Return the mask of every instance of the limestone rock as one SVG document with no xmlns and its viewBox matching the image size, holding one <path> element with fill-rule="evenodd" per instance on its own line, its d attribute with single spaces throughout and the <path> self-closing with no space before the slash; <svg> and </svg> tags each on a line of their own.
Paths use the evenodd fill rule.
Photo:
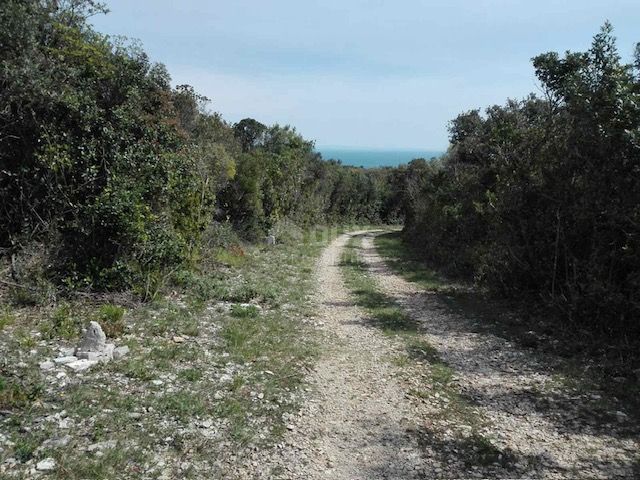
<svg viewBox="0 0 640 480">
<path fill-rule="evenodd" d="M 37 463 L 36 468 L 36 470 L 41 471 L 51 471 L 55 468 L 56 464 L 55 460 L 52 458 L 47 458 Z"/>
<path fill-rule="evenodd" d="M 84 334 L 76 350 L 76 355 L 80 352 L 100 352 L 105 348 L 106 342 L 106 336 L 101 327 L 97 322 L 91 321 Z"/>
<path fill-rule="evenodd" d="M 71 356 L 67 356 L 59 357 L 53 360 L 56 364 L 60 365 L 64 365 L 78 360 L 77 356 L 69 355 Z"/>
<path fill-rule="evenodd" d="M 84 371 L 97 364 L 99 360 L 94 360 L 83 358 L 66 364 L 66 368 L 67 367 L 77 372 Z"/>
<path fill-rule="evenodd" d="M 110 361 L 113 357 L 113 353 L 115 348 L 114 344 L 106 344 L 106 337 L 100 325 L 96 321 L 91 321 L 75 351 L 75 356 L 79 359 L 93 361 Z"/>
<path fill-rule="evenodd" d="M 53 368 L 54 368 L 55 364 L 53 362 L 49 361 L 44 361 L 46 362 L 41 362 L 39 365 L 40 369 L 45 371 L 50 370 Z"/>
<path fill-rule="evenodd" d="M 118 360 L 122 358 L 128 353 L 129 353 L 129 347 L 125 345 L 125 346 L 118 347 L 114 349 L 113 354 L 113 359 Z"/>
<path fill-rule="evenodd" d="M 114 440 L 107 440 L 109 441 L 105 441 L 92 444 L 87 447 L 86 446 L 86 451 L 89 452 L 93 452 L 100 451 L 108 449 L 112 449 L 116 447 L 118 443 Z"/>
</svg>

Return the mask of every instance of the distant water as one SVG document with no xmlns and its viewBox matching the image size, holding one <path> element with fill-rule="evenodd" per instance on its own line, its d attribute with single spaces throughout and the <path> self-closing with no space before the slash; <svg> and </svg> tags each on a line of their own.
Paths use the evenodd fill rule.
<svg viewBox="0 0 640 480">
<path fill-rule="evenodd" d="M 369 168 L 373 168 L 387 166 L 395 166 L 407 163 L 414 159 L 419 158 L 429 159 L 441 156 L 444 152 L 440 151 L 420 150 L 405 150 L 399 149 L 393 150 L 344 148 L 330 147 L 317 147 L 318 150 L 326 160 L 330 159 L 341 160 L 343 164 L 353 166 Z"/>
</svg>

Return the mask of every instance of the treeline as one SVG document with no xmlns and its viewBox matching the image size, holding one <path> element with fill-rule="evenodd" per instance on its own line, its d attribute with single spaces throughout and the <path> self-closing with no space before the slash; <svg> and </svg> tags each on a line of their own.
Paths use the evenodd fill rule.
<svg viewBox="0 0 640 480">
<path fill-rule="evenodd" d="M 405 181 L 406 240 L 416 246 L 431 262 L 453 274 L 470 277 L 497 293 L 514 297 L 539 299 L 559 310 L 570 323 L 579 328 L 595 328 L 598 332 L 636 334 L 640 329 L 640 46 L 636 48 L 634 65 L 622 64 L 609 24 L 594 38 L 590 51 L 563 55 L 545 53 L 532 60 L 544 94 L 488 108 L 483 116 L 477 109 L 459 116 L 450 125 L 450 149 L 440 162 L 413 161 L 404 171 Z"/>
<path fill-rule="evenodd" d="M 105 11 L 102 5 L 92 0 L 4 0 L 0 5 L 0 249 L 5 259 L 10 258 L 11 282 L 20 285 L 33 283 L 33 278 L 57 288 L 100 290 L 141 288 L 148 293 L 176 266 L 187 264 L 197 256 L 203 234 L 225 221 L 234 225 L 240 233 L 252 240 L 268 233 L 280 220 L 289 219 L 302 225 L 331 222 L 380 222 L 394 219 L 399 212 L 389 186 L 390 170 L 364 171 L 321 160 L 312 144 L 289 127 L 267 126 L 249 118 L 233 125 L 207 110 L 207 100 L 187 85 L 172 88 L 165 66 L 151 62 L 143 50 L 94 32 L 87 19 Z"/>
</svg>

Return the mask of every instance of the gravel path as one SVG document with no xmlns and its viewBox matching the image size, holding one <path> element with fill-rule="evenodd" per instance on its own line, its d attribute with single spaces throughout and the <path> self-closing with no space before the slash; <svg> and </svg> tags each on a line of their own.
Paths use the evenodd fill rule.
<svg viewBox="0 0 640 480">
<path fill-rule="evenodd" d="M 416 320 L 420 323 L 426 338 L 438 351 L 442 359 L 456 371 L 458 388 L 477 406 L 480 413 L 490 421 L 485 432 L 501 450 L 511 452 L 515 464 L 494 474 L 532 478 L 636 478 L 640 445 L 638 427 L 631 425 L 625 412 L 613 412 L 609 420 L 598 419 L 595 408 L 602 396 L 594 392 L 563 391 L 554 387 L 552 372 L 544 358 L 537 358 L 531 350 L 523 350 L 504 339 L 487 333 L 474 333 L 472 322 L 453 313 L 434 295 L 426 293 L 417 286 L 394 274 L 375 251 L 372 235 L 366 235 L 363 241 L 363 256 L 383 292 L 392 297 Z M 453 470 L 449 473 L 467 476 L 474 472 Z"/>
<path fill-rule="evenodd" d="M 349 236 L 343 235 L 327 248 L 319 261 L 317 274 L 319 285 L 317 301 L 318 312 L 331 345 L 318 364 L 311 380 L 314 397 L 308 404 L 296 428 L 295 442 L 298 446 L 305 445 L 307 464 L 295 466 L 293 478 L 349 480 L 412 478 L 423 478 L 421 454 L 416 440 L 411 434 L 411 404 L 405 397 L 403 390 L 388 359 L 395 353 L 395 347 L 389 339 L 368 326 L 363 312 L 353 304 L 342 278 L 339 265 L 342 250 Z"/>
<path fill-rule="evenodd" d="M 256 452 L 247 478 L 320 479 L 341 480 L 435 478 L 634 478 L 638 464 L 638 431 L 621 417 L 606 424 L 591 414 L 591 402 L 598 402 L 599 395 L 560 393 L 549 366 L 529 350 L 522 350 L 505 340 L 489 334 L 472 332 L 472 321 L 455 314 L 434 295 L 425 292 L 391 272 L 373 247 L 373 234 L 365 232 L 361 254 L 381 290 L 394 299 L 420 324 L 424 339 L 436 347 L 442 360 L 456 371 L 452 384 L 472 404 L 472 410 L 486 420 L 479 431 L 501 452 L 500 461 L 479 465 L 468 455 L 477 453 L 475 443 L 465 440 L 465 419 L 449 418 L 442 414 L 449 400 L 437 394 L 418 398 L 408 394 L 412 388 L 430 389 L 424 365 L 397 366 L 390 360 L 406 352 L 403 342 L 381 334 L 354 303 L 342 279 L 339 263 L 343 247 L 354 233 L 341 236 L 327 248 L 318 263 L 318 323 L 325 335 L 327 347 L 310 378 L 310 396 L 299 414 L 288 419 L 290 431 L 282 443 L 269 452 Z"/>
</svg>

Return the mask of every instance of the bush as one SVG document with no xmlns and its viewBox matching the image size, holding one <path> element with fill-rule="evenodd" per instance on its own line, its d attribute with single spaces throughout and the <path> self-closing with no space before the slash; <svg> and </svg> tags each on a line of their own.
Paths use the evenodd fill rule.
<svg viewBox="0 0 640 480">
<path fill-rule="evenodd" d="M 426 258 L 449 271 L 475 279 L 495 292 L 513 297 L 541 299 L 558 310 L 569 324 L 608 334 L 633 335 L 640 331 L 640 190 L 638 135 L 640 128 L 640 48 L 636 53 L 636 65 L 624 65 L 617 52 L 609 24 L 595 38 L 589 52 L 568 54 L 563 58 L 552 52 L 533 59 L 537 75 L 545 90 L 546 99 L 534 97 L 488 108 L 484 116 L 477 110 L 460 115 L 450 124 L 451 146 L 444 160 L 430 165 L 417 162 L 409 166 L 405 175 L 406 239 L 422 250 Z"/>
</svg>

